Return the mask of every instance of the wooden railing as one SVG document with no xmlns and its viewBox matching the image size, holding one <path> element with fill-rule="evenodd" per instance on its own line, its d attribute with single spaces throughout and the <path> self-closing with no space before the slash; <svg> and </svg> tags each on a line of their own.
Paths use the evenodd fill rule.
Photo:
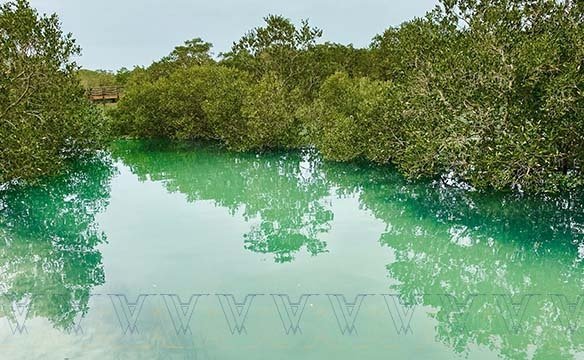
<svg viewBox="0 0 584 360">
<path fill-rule="evenodd" d="M 91 101 L 96 102 L 104 102 L 102 103 L 110 102 L 114 103 L 118 101 L 123 94 L 123 88 L 115 86 L 106 86 L 100 87 L 92 88 L 88 90 L 88 96 Z"/>
</svg>

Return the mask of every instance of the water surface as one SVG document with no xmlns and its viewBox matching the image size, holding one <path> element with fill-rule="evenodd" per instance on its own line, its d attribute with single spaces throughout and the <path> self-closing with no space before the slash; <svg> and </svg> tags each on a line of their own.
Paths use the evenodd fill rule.
<svg viewBox="0 0 584 360">
<path fill-rule="evenodd" d="M 376 359 L 399 358 L 541 359 L 584 358 L 584 244 L 584 204 L 581 193 L 544 198 L 475 193 L 426 182 L 407 182 L 391 169 L 365 165 L 326 163 L 313 153 L 236 154 L 213 146 L 133 142 L 119 142 L 112 147 L 111 155 L 77 163 L 63 176 L 42 181 L 36 186 L 6 191 L 0 195 L 0 340 L 3 358 L 94 359 L 298 359 Z"/>
</svg>

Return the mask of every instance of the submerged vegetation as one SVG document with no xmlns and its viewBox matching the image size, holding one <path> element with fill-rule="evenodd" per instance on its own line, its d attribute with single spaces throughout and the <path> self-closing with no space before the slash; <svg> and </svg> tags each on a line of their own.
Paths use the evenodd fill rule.
<svg viewBox="0 0 584 360">
<path fill-rule="evenodd" d="M 513 189 L 534 192 L 552 192 L 577 188 L 583 183 L 584 137 L 584 7 L 582 2 L 546 0 L 442 0 L 435 10 L 374 37 L 368 49 L 319 41 L 323 32 L 304 21 L 298 26 L 282 16 L 266 16 L 264 26 L 251 30 L 234 43 L 230 51 L 215 58 L 211 55 L 212 45 L 198 38 L 190 40 L 147 68 L 123 69 L 116 73 L 79 71 L 69 57 L 79 52 L 70 35 L 61 34 L 56 17 L 40 17 L 22 0 L 2 4 L 0 16 L 3 63 L 0 84 L 0 150 L 0 182 L 30 178 L 57 170 L 67 158 L 97 147 L 104 134 L 122 137 L 217 141 L 235 151 L 261 151 L 315 147 L 326 159 L 336 161 L 367 160 L 380 164 L 393 164 L 410 178 L 434 178 L 447 177 L 480 189 Z M 125 86 L 125 94 L 117 107 L 109 111 L 107 123 L 84 99 L 79 77 L 85 87 L 116 84 Z"/>
</svg>

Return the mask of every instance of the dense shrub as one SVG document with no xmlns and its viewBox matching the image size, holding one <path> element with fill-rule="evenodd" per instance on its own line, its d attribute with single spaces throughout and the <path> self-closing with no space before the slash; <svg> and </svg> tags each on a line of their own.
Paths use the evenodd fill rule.
<svg viewBox="0 0 584 360">
<path fill-rule="evenodd" d="M 60 170 L 67 159 L 81 155 L 101 145 L 105 128 L 102 114 L 88 102 L 76 76 L 77 66 L 70 58 L 79 54 L 79 49 L 70 35 L 62 34 L 57 16 L 40 16 L 23 0 L 0 3 L 0 184 L 11 181 L 24 181 Z"/>
<path fill-rule="evenodd" d="M 365 154 L 369 151 L 382 149 L 401 170 L 410 177 L 435 177 L 448 174 L 479 188 L 524 189 L 531 191 L 554 191 L 578 186 L 583 182 L 581 164 L 584 159 L 583 104 L 584 69 L 582 60 L 584 38 L 582 5 L 570 1 L 561 3 L 550 1 L 461 1 L 444 1 L 444 8 L 387 31 L 374 39 L 371 52 L 373 64 L 370 76 L 389 82 L 384 105 L 376 105 L 385 115 L 367 114 L 370 124 L 355 120 L 363 117 L 362 110 L 352 104 L 364 101 L 348 79 L 331 83 L 325 83 L 315 104 L 318 111 L 315 140 L 327 158 L 343 160 L 361 156 L 380 161 L 378 156 Z M 384 136 L 377 138 L 370 127 L 377 127 Z M 328 122 L 322 123 L 323 113 L 328 113 Z M 375 103 L 375 96 L 365 96 Z"/>
<path fill-rule="evenodd" d="M 375 37 L 369 49 L 355 49 L 350 46 L 317 42 L 323 32 L 303 22 L 299 28 L 281 16 L 268 16 L 264 27 L 255 28 L 240 39 L 218 64 L 209 56 L 210 44 L 195 39 L 147 69 L 135 69 L 129 76 L 126 95 L 113 117 L 117 133 L 143 137 L 160 137 L 174 139 L 217 139 L 231 149 L 243 151 L 314 146 L 328 159 L 346 161 L 361 158 L 380 163 L 392 163 L 410 178 L 436 178 L 447 175 L 478 188 L 515 189 L 543 192 L 579 187 L 583 182 L 582 163 L 584 159 L 584 12 L 581 2 L 547 0 L 529 1 L 443 0 L 439 7 L 422 18 L 414 19 Z"/>
<path fill-rule="evenodd" d="M 237 70 L 230 68 L 217 66 L 216 68 L 220 69 L 221 76 L 216 76 L 212 85 L 208 89 L 205 100 L 202 105 L 206 117 L 210 127 L 213 129 L 214 137 L 231 149 L 236 150 L 247 150 L 251 135 L 247 128 L 247 122 L 242 113 L 242 108 L 249 90 L 251 82 L 250 75 L 246 72 Z"/>
<path fill-rule="evenodd" d="M 446 10 L 427 19 L 417 34 L 418 44 L 428 44 L 428 50 L 402 52 L 401 63 L 416 64 L 411 70 L 406 70 L 399 101 L 406 105 L 401 114 L 403 149 L 396 154 L 395 162 L 410 176 L 434 176 L 450 172 L 478 187 L 508 188 L 513 187 L 536 190 L 555 190 L 576 185 L 582 180 L 581 165 L 583 150 L 582 116 L 584 75 L 582 67 L 583 39 L 582 8 L 573 2 L 537 1 L 494 1 L 447 1 Z"/>
<path fill-rule="evenodd" d="M 94 70 L 81 69 L 76 73 L 83 88 L 88 89 L 107 86 L 117 86 L 116 78 L 116 74 L 110 71 L 102 70 Z"/>
<path fill-rule="evenodd" d="M 322 35 L 322 30 L 309 26 L 308 21 L 303 21 L 300 27 L 296 27 L 291 21 L 281 16 L 270 15 L 265 18 L 265 26 L 252 29 L 234 44 L 230 52 L 223 54 L 223 63 L 228 66 L 237 68 L 246 71 L 252 75 L 256 81 L 266 76 L 277 75 L 289 89 L 299 88 L 308 93 L 311 89 L 311 72 L 306 70 L 309 65 L 307 53 L 316 46 L 316 42 Z"/>
<path fill-rule="evenodd" d="M 386 92 L 388 85 L 378 81 L 373 81 L 366 78 L 351 79 L 346 73 L 337 73 L 326 80 L 322 86 L 317 100 L 313 104 L 311 111 L 302 115 L 307 116 L 306 121 L 312 124 L 311 131 L 311 141 L 322 153 L 325 158 L 341 161 L 345 161 L 363 157 L 380 162 L 387 162 L 390 156 L 388 152 L 390 132 L 383 128 L 385 123 L 383 109 Z"/>
<path fill-rule="evenodd" d="M 298 104 L 299 95 L 297 91 L 289 91 L 280 78 L 274 74 L 268 74 L 257 82 L 251 82 L 251 77 L 245 72 L 221 66 L 195 66 L 175 71 L 168 77 L 161 78 L 153 82 L 144 82 L 137 86 L 129 88 L 118 108 L 112 111 L 114 127 L 126 135 L 145 138 L 165 138 L 181 140 L 220 140 L 231 149 L 242 150 L 298 147 L 302 145 L 301 137 L 302 127 L 295 115 Z"/>
<path fill-rule="evenodd" d="M 288 90 L 284 81 L 278 75 L 270 73 L 263 77 L 249 88 L 242 106 L 242 114 L 246 123 L 246 128 L 250 141 L 245 148 L 254 149 L 297 148 L 305 144 L 302 136 L 307 134 L 295 111 L 299 108 L 301 95 L 299 89 Z"/>
<path fill-rule="evenodd" d="M 192 67 L 180 68 L 168 76 L 159 78 L 153 81 L 138 81 L 135 86 L 127 86 L 123 100 L 112 113 L 113 121 L 113 127 L 123 134 L 137 137 L 154 138 L 160 137 L 174 139 L 209 139 L 214 137 L 202 108 L 202 104 L 206 97 L 208 91 L 227 69 L 205 66 L 194 66 Z"/>
</svg>

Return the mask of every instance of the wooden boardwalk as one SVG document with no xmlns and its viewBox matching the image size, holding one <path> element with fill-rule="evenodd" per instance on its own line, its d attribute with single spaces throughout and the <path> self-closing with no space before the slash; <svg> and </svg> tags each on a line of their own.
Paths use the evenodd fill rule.
<svg viewBox="0 0 584 360">
<path fill-rule="evenodd" d="M 123 94 L 123 88 L 115 86 L 106 86 L 100 87 L 92 88 L 88 90 L 88 96 L 91 101 L 99 103 L 117 103 Z"/>
</svg>

